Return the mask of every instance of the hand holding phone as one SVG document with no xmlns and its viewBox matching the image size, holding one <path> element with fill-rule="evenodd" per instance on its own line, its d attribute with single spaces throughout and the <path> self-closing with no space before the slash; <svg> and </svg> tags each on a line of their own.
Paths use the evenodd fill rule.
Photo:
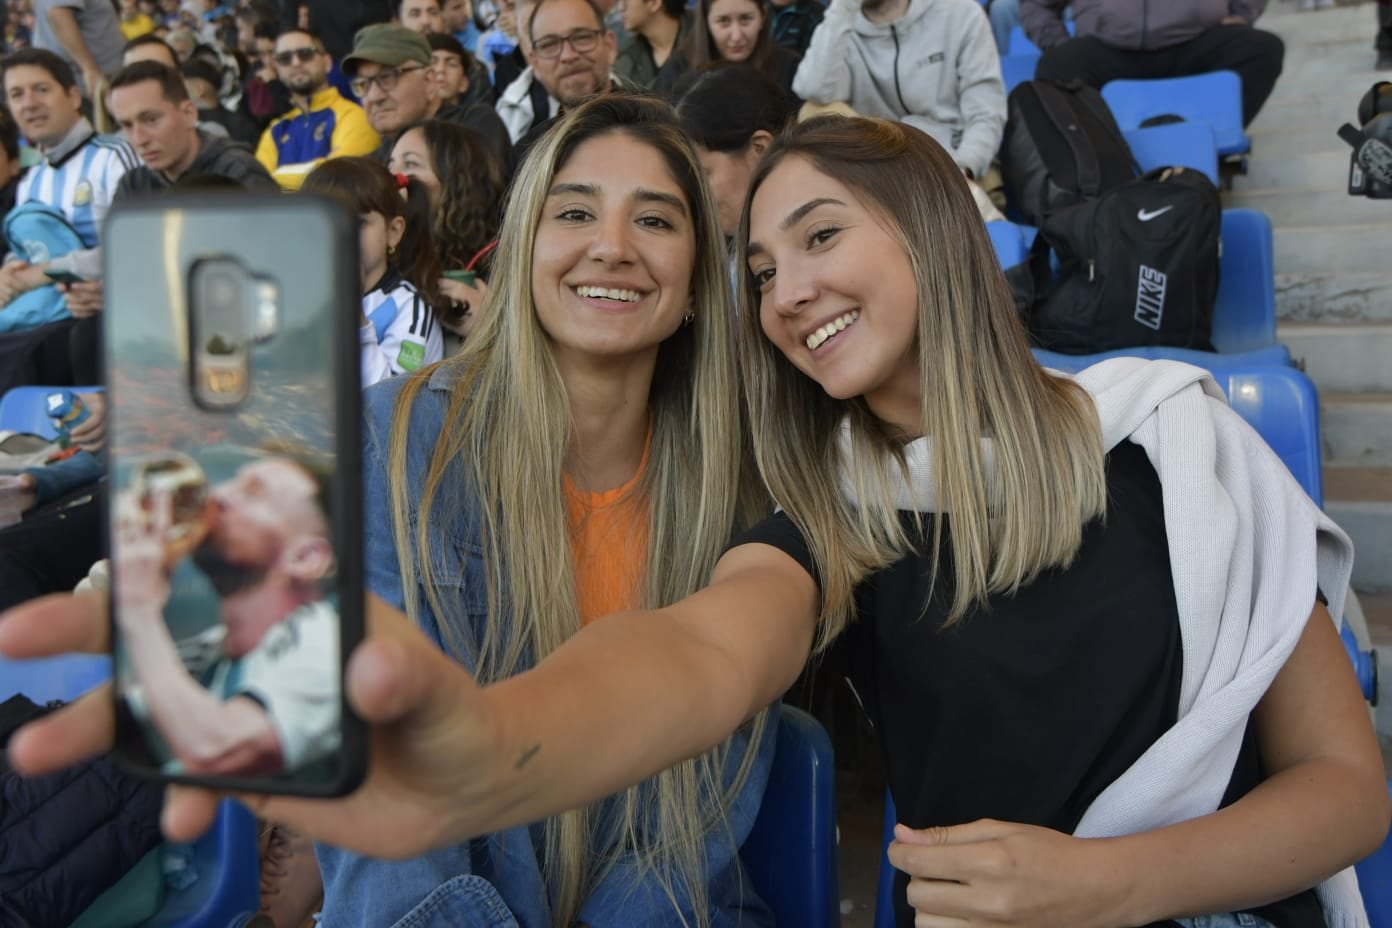
<svg viewBox="0 0 1392 928">
<path fill-rule="evenodd" d="M 56 283 L 71 284 L 82 283 L 86 279 L 71 271 L 51 268 L 47 268 L 43 270 L 43 274 L 52 281 Z"/>
</svg>

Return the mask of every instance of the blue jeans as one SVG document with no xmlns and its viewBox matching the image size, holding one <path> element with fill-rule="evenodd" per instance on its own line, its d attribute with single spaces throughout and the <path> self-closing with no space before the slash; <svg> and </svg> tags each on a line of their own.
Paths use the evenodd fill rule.
<svg viewBox="0 0 1392 928">
<path fill-rule="evenodd" d="M 1177 923 L 1186 928 L 1274 928 L 1269 921 L 1249 913 L 1225 913 L 1184 919 L 1176 919 Z"/>
</svg>

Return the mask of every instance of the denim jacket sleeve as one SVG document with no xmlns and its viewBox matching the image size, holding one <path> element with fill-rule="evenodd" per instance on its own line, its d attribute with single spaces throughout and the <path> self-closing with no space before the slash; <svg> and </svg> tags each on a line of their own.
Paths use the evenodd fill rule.
<svg viewBox="0 0 1392 928">
<path fill-rule="evenodd" d="M 772 915 L 746 879 L 738 852 L 751 832 L 762 802 L 777 741 L 778 705 L 771 707 L 761 738 L 752 746 L 755 753 L 750 774 L 728 809 L 726 829 L 718 827 L 705 838 L 704 848 L 710 928 L 756 928 L 774 923 Z M 581 907 L 579 922 L 592 928 L 658 928 L 676 923 L 667 889 L 651 872 L 644 872 L 632 854 L 624 854 L 606 874 Z M 727 789 L 749 745 L 749 729 L 733 735 L 722 785 Z M 690 899 L 678 894 L 682 914 L 692 922 Z"/>
</svg>

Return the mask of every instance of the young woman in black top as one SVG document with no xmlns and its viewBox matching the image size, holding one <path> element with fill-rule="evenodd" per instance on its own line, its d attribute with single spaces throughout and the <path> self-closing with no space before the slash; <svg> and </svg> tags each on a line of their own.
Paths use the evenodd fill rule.
<svg viewBox="0 0 1392 928">
<path fill-rule="evenodd" d="M 1391 816 L 1375 735 L 1317 583 L 1337 610 L 1348 575 L 1348 538 L 1326 520 L 1196 368 L 1123 362 L 1067 378 L 1037 367 L 960 171 L 932 140 L 900 123 L 832 118 L 802 124 L 777 141 L 755 173 L 741 231 L 741 352 L 759 469 L 784 512 L 734 542 L 705 589 L 669 608 L 618 613 L 590 625 L 530 671 L 482 689 L 430 647 L 398 612 L 374 606 L 371 637 L 349 666 L 353 705 L 376 725 L 374 768 L 359 793 L 338 803 L 259 800 L 260 811 L 332 844 L 397 857 L 544 816 L 612 792 L 714 744 L 791 684 L 814 649 L 840 642 L 851 649 L 853 676 L 882 737 L 900 824 L 889 858 L 899 870 L 900 925 L 1143 926 L 1218 912 L 1216 924 L 1298 926 L 1367 924 L 1356 889 L 1336 875 L 1379 845 Z M 0 653 L 17 656 L 105 646 L 101 607 L 57 600 L 0 621 Z M 11 758 L 24 771 L 47 770 L 99 749 L 109 737 L 110 707 L 92 700 L 17 734 Z M 170 835 L 184 838 L 213 819 L 216 797 L 183 790 L 165 813 Z M 1324 913 L 1305 892 L 1319 883 Z"/>
</svg>

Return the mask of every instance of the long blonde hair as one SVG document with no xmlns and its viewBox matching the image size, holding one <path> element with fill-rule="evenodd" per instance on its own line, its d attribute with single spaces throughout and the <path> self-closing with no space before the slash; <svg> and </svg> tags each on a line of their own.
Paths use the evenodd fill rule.
<svg viewBox="0 0 1392 928">
<path fill-rule="evenodd" d="M 650 393 L 652 432 L 648 463 L 638 487 L 649 511 L 649 540 L 640 604 L 647 609 L 670 604 L 704 587 L 733 530 L 758 516 L 767 499 L 749 468 L 734 355 L 733 315 L 721 232 L 699 165 L 669 106 L 654 99 L 605 94 L 572 111 L 533 148 L 513 183 L 481 323 L 446 368 L 456 378 L 423 484 L 406 485 L 410 409 L 426 381 L 422 376 L 404 386 L 397 401 L 389 448 L 393 524 L 410 614 L 420 614 L 422 588 L 452 654 L 472 660 L 485 683 L 517 674 L 556 649 L 581 627 L 561 466 L 573 433 L 570 407 L 549 338 L 538 322 L 531 284 L 534 236 L 554 177 L 584 141 L 621 132 L 659 152 L 686 197 L 697 233 L 692 284 L 694 319 L 660 345 Z M 563 814 L 545 822 L 547 873 L 555 925 L 570 926 L 589 890 L 613 862 L 614 854 L 595 854 L 596 845 L 634 853 L 672 897 L 692 900 L 695 925 L 708 920 L 702 844 L 746 779 L 755 751 L 745 752 L 728 792 L 722 786 L 729 745 L 663 772 L 612 800 L 621 829 L 597 834 L 600 804 Z M 430 554 L 430 524 L 455 520 L 466 507 L 477 512 L 487 583 L 488 623 L 476 650 L 469 645 L 460 596 L 442 595 Z M 752 723 L 749 745 L 757 744 L 764 727 L 763 713 Z"/>
<path fill-rule="evenodd" d="M 823 602 L 818 648 L 825 647 L 853 616 L 853 589 L 867 575 L 892 563 L 915 545 L 890 493 L 897 480 L 907 479 L 903 439 L 872 413 L 863 398 L 834 400 L 793 365 L 760 331 L 759 294 L 746 266 L 750 205 L 760 186 L 785 158 L 798 157 L 847 186 L 898 237 L 911 264 L 917 291 L 917 335 L 922 434 L 931 438 L 933 490 L 951 524 L 951 566 L 955 587 L 946 622 L 952 625 L 995 593 L 1012 592 L 1048 568 L 1067 565 L 1078 551 L 1085 523 L 1106 513 L 1105 469 L 1099 422 L 1092 401 L 1077 384 L 1049 375 L 1035 362 L 1009 290 L 961 172 L 939 145 L 917 129 L 882 120 L 825 116 L 794 126 L 773 144 L 752 177 L 739 237 L 741 336 L 756 462 L 769 490 L 806 536 L 822 580 Z M 942 548 L 942 519 L 933 519 L 930 562 L 937 566 Z M 838 423 L 847 422 L 850 440 L 844 453 Z M 858 504 L 852 505 L 840 483 L 848 480 Z M 992 439 L 990 461 L 983 450 L 983 438 Z"/>
</svg>

